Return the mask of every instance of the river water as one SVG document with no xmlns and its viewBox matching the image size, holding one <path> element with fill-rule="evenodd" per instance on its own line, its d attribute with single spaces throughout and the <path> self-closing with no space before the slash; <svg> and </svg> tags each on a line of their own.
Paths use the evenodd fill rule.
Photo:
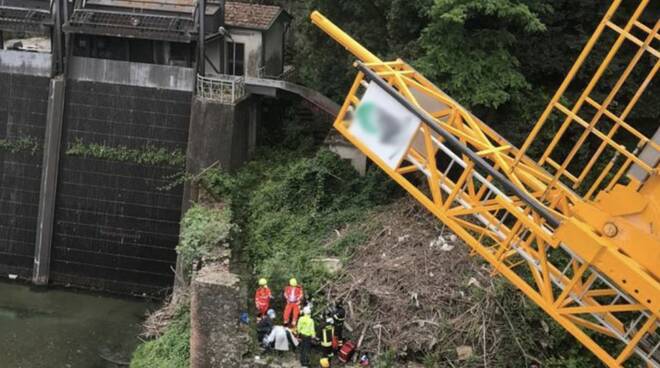
<svg viewBox="0 0 660 368">
<path fill-rule="evenodd" d="M 79 293 L 63 290 L 35 291 L 25 285 L 0 283 L 0 368 L 116 368 L 129 361 L 131 355 L 137 344 L 141 321 L 150 305 L 143 301 Z"/>
</svg>

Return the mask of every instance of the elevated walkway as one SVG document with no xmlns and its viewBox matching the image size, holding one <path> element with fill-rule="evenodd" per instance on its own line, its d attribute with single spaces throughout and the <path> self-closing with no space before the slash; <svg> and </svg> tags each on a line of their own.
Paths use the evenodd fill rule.
<svg viewBox="0 0 660 368">
<path fill-rule="evenodd" d="M 311 103 L 334 117 L 338 115 L 341 106 L 336 103 L 316 90 L 283 80 L 261 78 L 245 77 L 245 83 L 246 91 L 253 94 L 273 97 L 277 97 L 278 92 L 287 92 L 297 95 Z"/>
</svg>

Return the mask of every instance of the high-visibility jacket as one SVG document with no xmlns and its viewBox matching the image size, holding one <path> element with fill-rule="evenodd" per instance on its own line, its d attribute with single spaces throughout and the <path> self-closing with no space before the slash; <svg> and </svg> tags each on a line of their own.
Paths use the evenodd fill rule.
<svg viewBox="0 0 660 368">
<path fill-rule="evenodd" d="M 270 289 L 266 286 L 261 286 L 263 287 L 259 287 L 255 293 L 255 304 L 257 308 L 268 306 L 272 297 L 272 294 Z"/>
<path fill-rule="evenodd" d="M 313 319 L 308 315 L 304 315 L 298 320 L 297 329 L 298 333 L 302 336 L 314 337 L 316 336 L 315 329 L 315 324 Z"/>
<path fill-rule="evenodd" d="M 326 347 L 331 347 L 333 342 L 334 333 L 334 326 L 329 324 L 325 326 L 324 327 L 322 331 L 322 337 L 321 346 Z"/>
<path fill-rule="evenodd" d="M 303 290 L 301 286 L 287 286 L 284 291 L 284 296 L 286 300 L 287 303 L 292 304 L 300 304 L 301 300 L 303 296 Z"/>
</svg>

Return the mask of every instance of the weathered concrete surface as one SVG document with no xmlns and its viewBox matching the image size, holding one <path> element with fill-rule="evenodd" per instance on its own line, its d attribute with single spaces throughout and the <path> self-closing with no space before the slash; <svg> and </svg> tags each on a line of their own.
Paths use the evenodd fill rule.
<svg viewBox="0 0 660 368">
<path fill-rule="evenodd" d="M 32 275 L 37 224 L 42 157 L 41 146 L 44 138 L 48 110 L 49 78 L 22 74 L 0 73 L 0 138 L 12 142 L 28 138 L 36 144 L 35 149 L 23 150 L 16 152 L 0 149 L 0 277 L 4 277 L 8 274 L 17 274 L 20 278 L 29 280 Z"/>
<path fill-rule="evenodd" d="M 80 57 L 72 57 L 70 63 L 69 78 L 80 81 L 86 81 L 163 89 L 192 92 L 194 87 L 195 79 L 194 69 L 175 66 L 160 65 Z"/>
<path fill-rule="evenodd" d="M 241 286 L 238 276 L 230 272 L 224 264 L 218 263 L 203 268 L 192 281 L 191 320 L 191 368 L 217 368 L 240 367 L 248 351 L 250 339 L 247 326 L 241 326 L 239 320 L 241 314 L 246 308 L 247 293 Z"/>
<path fill-rule="evenodd" d="M 62 133 L 65 98 L 65 79 L 61 76 L 51 80 L 48 107 L 41 180 L 41 185 L 38 208 L 37 230 L 33 274 L 33 283 L 37 285 L 47 285 L 49 281 L 50 265 L 55 208 L 55 201 L 57 193 L 57 180 L 59 171 L 60 153 Z"/>
<path fill-rule="evenodd" d="M 20 51 L 10 50 L 0 50 L 0 73 L 23 74 L 34 76 L 46 77 L 50 77 L 52 68 L 51 63 L 51 54 L 47 53 L 40 53 Z"/>
<path fill-rule="evenodd" d="M 181 214 L 182 186 L 169 187 L 182 170 L 181 164 L 165 163 L 155 164 L 101 159 L 90 156 L 78 156 L 64 153 L 60 158 L 51 261 L 50 282 L 131 294 L 158 294 L 171 285 L 174 277 L 172 268 L 175 263 Z M 79 140 L 86 144 L 96 144 L 142 150 L 149 145 L 171 151 L 185 152 L 192 96 L 191 92 L 92 82 L 84 82 L 68 79 L 67 83 L 62 144 L 63 151 Z"/>
<path fill-rule="evenodd" d="M 187 172 L 195 174 L 213 164 L 218 162 L 223 169 L 230 170 L 238 168 L 246 161 L 248 156 L 249 106 L 254 102 L 250 99 L 244 100 L 237 105 L 225 105 L 194 96 L 189 128 L 187 156 Z"/>
<path fill-rule="evenodd" d="M 328 148 L 328 149 L 336 154 L 343 159 L 350 160 L 353 167 L 363 176 L 366 174 L 367 164 L 367 157 L 361 151 L 351 144 L 342 136 L 333 129 L 326 139 L 324 143 Z"/>
<path fill-rule="evenodd" d="M 248 77 L 246 77 L 246 88 L 249 92 L 257 95 L 261 95 L 275 97 L 278 91 L 284 91 L 298 95 L 332 116 L 337 116 L 340 110 L 340 106 L 332 100 L 315 90 L 293 83 L 281 80 Z"/>
</svg>

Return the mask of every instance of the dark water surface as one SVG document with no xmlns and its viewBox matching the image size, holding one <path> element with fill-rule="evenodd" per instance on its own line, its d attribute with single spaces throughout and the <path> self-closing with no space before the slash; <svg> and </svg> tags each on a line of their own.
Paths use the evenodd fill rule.
<svg viewBox="0 0 660 368">
<path fill-rule="evenodd" d="M 128 361 L 138 342 L 137 336 L 146 311 L 150 305 L 143 301 L 85 294 L 62 290 L 35 291 L 24 285 L 0 283 L 0 368 L 112 368 L 124 366 L 110 362 L 124 363 Z"/>
</svg>

